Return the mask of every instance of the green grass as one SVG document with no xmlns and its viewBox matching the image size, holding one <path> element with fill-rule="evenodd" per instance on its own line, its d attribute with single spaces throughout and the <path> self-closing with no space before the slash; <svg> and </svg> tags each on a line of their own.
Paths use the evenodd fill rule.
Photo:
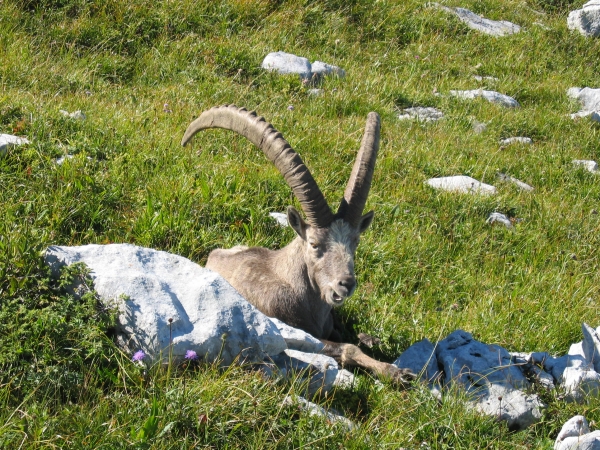
<svg viewBox="0 0 600 450">
<path fill-rule="evenodd" d="M 232 0 L 219 2 L 80 0 L 6 0 L 0 4 L 0 132 L 27 136 L 31 144 L 10 149 L 0 164 L 0 448 L 419 448 L 425 442 L 432 448 L 550 448 L 563 422 L 578 412 L 600 422 L 600 398 L 591 398 L 583 405 L 564 404 L 559 393 L 541 393 L 549 406 L 542 421 L 524 432 L 510 433 L 504 425 L 467 410 L 459 392 L 438 404 L 422 386 L 404 392 L 376 384 L 369 374 L 358 372 L 359 387 L 314 400 L 341 410 L 361 426 L 350 433 L 280 404 L 287 393 L 303 393 L 300 381 L 279 382 L 236 367 L 225 370 L 200 365 L 170 371 L 157 366 L 143 371 L 111 343 L 110 314 L 98 310 L 92 293 L 82 303 L 72 299 L 48 275 L 39 254 L 49 245 L 127 242 L 177 253 L 203 264 L 211 249 L 239 244 L 281 247 L 291 240 L 294 232 L 274 226 L 267 214 L 295 203 L 285 182 L 259 151 L 241 137 L 218 130 L 198 134 L 190 148 L 178 145 L 186 126 L 203 110 L 227 102 L 257 110 L 277 127 L 304 159 L 334 209 L 342 195 L 362 134 L 367 112 L 374 110 L 382 116 L 382 143 L 368 206 L 376 211 L 374 225 L 364 236 L 357 255 L 358 291 L 341 310 L 351 334 L 365 331 L 383 339 L 376 356 L 390 361 L 417 339 L 437 340 L 460 327 L 484 342 L 501 344 L 511 351 L 548 351 L 563 355 L 581 337 L 580 322 L 599 325 L 600 183 L 598 177 L 572 166 L 572 159 L 600 159 L 599 128 L 587 120 L 572 121 L 567 115 L 579 107 L 565 96 L 569 86 L 596 87 L 599 41 L 566 30 L 566 13 L 584 2 L 469 0 L 457 4 L 489 17 L 522 24 L 524 32 L 499 39 L 473 32 L 456 19 L 421 2 L 337 0 L 291 1 Z M 311 99 L 297 77 L 264 73 L 259 65 L 268 52 L 281 50 L 338 65 L 346 70 L 347 78 L 324 80 L 325 96 Z M 428 177 L 465 174 L 500 187 L 494 198 L 436 193 L 423 183 Z M 434 93 L 485 87 L 513 96 L 523 107 L 506 110 L 481 100 L 465 101 Z M 398 108 L 417 105 L 440 107 L 447 117 L 431 125 L 396 120 Z M 493 210 L 520 219 L 513 232 L 484 222 Z M 496 181 L 500 170 L 536 187 L 530 194 Z M 534 145 L 499 148 L 499 139 L 517 135 L 533 137 Z M 59 110 L 84 110 L 88 120 L 79 122 L 63 117 Z M 482 135 L 472 132 L 473 119 L 489 125 Z M 498 82 L 476 82 L 471 75 L 494 75 Z M 59 167 L 54 160 L 67 154 L 76 155 Z"/>
</svg>

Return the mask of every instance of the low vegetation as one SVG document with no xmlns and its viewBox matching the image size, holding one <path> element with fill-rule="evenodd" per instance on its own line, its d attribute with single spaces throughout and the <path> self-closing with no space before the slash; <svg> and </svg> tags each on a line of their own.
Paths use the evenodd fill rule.
<svg viewBox="0 0 600 450">
<path fill-rule="evenodd" d="M 0 442 L 2 448 L 498 448 L 551 448 L 561 424 L 577 412 L 596 422 L 600 420 L 600 398 L 591 398 L 583 405 L 565 404 L 559 392 L 541 393 L 549 406 L 542 421 L 524 432 L 512 433 L 502 424 L 468 410 L 459 391 L 438 403 L 422 385 L 404 392 L 375 382 L 369 373 L 359 372 L 359 386 L 313 400 L 337 408 L 360 426 L 350 432 L 281 404 L 285 395 L 302 392 L 302 382 L 269 380 L 247 370 L 194 364 L 178 368 L 142 367 L 116 347 L 111 338 L 112 313 L 99 309 L 92 289 L 82 300 L 74 300 L 61 287 L 69 277 L 82 275 L 77 267 L 52 282 L 40 256 L 46 246 L 125 242 L 173 252 L 203 264 L 212 248 L 244 244 L 278 248 L 293 239 L 293 231 L 277 227 L 267 214 L 295 203 L 285 182 L 259 151 L 241 137 L 215 130 L 198 135 L 190 147 L 178 145 L 187 124 L 205 109 L 228 102 L 256 110 L 278 128 L 304 159 L 331 204 L 340 199 L 360 142 L 367 112 L 374 110 L 382 116 L 382 143 L 367 208 L 377 211 L 373 225 L 363 236 L 357 255 L 358 289 L 341 310 L 351 341 L 361 331 L 381 338 L 381 344 L 370 351 L 375 357 L 390 361 L 417 339 L 439 340 L 458 327 L 513 351 L 546 351 L 563 355 L 580 336 L 581 321 L 599 326 L 600 177 L 572 166 L 572 159 L 600 160 L 599 128 L 587 119 L 574 121 L 567 115 L 579 109 L 565 94 L 569 86 L 596 87 L 600 42 L 567 30 L 566 13 L 583 2 L 539 0 L 465 0 L 458 5 L 492 19 L 512 21 L 524 27 L 523 32 L 498 39 L 483 35 L 422 1 L 360 0 L 225 0 L 221 1 L 7 0 L 0 2 L 0 132 L 28 137 L 30 144 L 11 148 L 0 159 Z M 277 49 L 344 67 L 346 79 L 325 78 L 322 97 L 311 97 L 298 78 L 264 72 L 259 66 L 265 55 Z M 428 177 L 464 174 L 499 187 L 499 195 L 488 197 L 440 193 L 423 184 Z M 482 100 L 466 101 L 446 96 L 450 89 L 473 89 L 481 86 L 507 94 L 520 101 L 521 109 L 505 109 Z M 446 113 L 443 120 L 431 124 L 396 120 L 400 108 L 433 105 Z M 496 172 L 507 173 L 536 187 L 531 193 L 498 182 Z M 491 212 L 503 212 L 515 221 L 514 231 L 484 223 Z M 498 140 L 512 136 L 531 136 L 534 145 L 500 147 Z M 78 122 L 59 112 L 82 110 L 88 118 Z M 483 134 L 473 132 L 474 120 L 488 124 Z M 499 81 L 476 82 L 472 75 L 495 76 Z M 57 158 L 73 155 L 58 165 Z"/>
</svg>

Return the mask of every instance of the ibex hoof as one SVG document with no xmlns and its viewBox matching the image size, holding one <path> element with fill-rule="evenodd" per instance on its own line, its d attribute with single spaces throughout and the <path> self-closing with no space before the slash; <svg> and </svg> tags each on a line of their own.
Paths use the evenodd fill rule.
<svg viewBox="0 0 600 450">
<path fill-rule="evenodd" d="M 407 388 L 417 377 L 411 370 L 407 369 L 401 369 L 391 364 L 388 364 L 382 374 L 385 377 L 390 379 L 390 380 L 395 386 L 403 388 Z"/>
</svg>

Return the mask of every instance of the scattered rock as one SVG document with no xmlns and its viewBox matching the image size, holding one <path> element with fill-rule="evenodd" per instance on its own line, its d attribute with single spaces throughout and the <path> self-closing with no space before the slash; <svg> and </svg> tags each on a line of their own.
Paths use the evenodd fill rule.
<svg viewBox="0 0 600 450">
<path fill-rule="evenodd" d="M 8 147 L 22 145 L 30 142 L 25 138 L 7 134 L 0 134 L 0 155 L 6 154 Z"/>
<path fill-rule="evenodd" d="M 448 385 L 457 384 L 463 387 L 467 393 L 472 394 L 474 407 L 483 413 L 495 416 L 506 421 L 510 429 L 519 430 L 539 421 L 542 415 L 541 411 L 545 406 L 541 400 L 535 395 L 528 395 L 520 390 L 529 388 L 529 383 L 518 365 L 514 365 L 510 353 L 500 346 L 484 344 L 474 339 L 471 334 L 461 330 L 457 330 L 438 343 L 436 350 L 437 363 L 443 368 L 445 377 L 444 384 Z"/>
<path fill-rule="evenodd" d="M 277 223 L 279 225 L 282 227 L 287 227 L 288 225 L 287 215 L 283 213 L 276 212 L 273 212 L 269 213 L 269 216 L 273 218 Z"/>
<path fill-rule="evenodd" d="M 533 143 L 532 139 L 528 137 L 522 137 L 518 136 L 520 137 L 511 137 L 504 139 L 500 140 L 500 144 L 504 146 L 510 145 L 513 144 L 518 144 L 529 145 Z"/>
<path fill-rule="evenodd" d="M 441 5 L 437 3 L 433 3 L 432 6 L 451 13 L 455 15 L 468 26 L 471 28 L 486 34 L 499 37 L 514 34 L 519 32 L 521 27 L 513 23 L 506 21 L 496 21 L 484 18 L 467 9 L 456 7 L 453 8 Z"/>
<path fill-rule="evenodd" d="M 344 369 L 340 369 L 336 361 L 332 358 L 325 355 L 313 353 L 307 353 L 300 351 L 287 349 L 282 353 L 271 358 L 272 361 L 284 375 L 289 376 L 291 373 L 298 374 L 304 378 L 309 377 L 307 389 L 309 395 L 313 395 L 319 391 L 324 392 L 330 392 L 335 386 L 346 387 L 351 387 L 355 381 L 352 373 Z"/>
<path fill-rule="evenodd" d="M 334 75 L 339 77 L 344 78 L 346 74 L 344 70 L 337 66 L 328 64 L 320 61 L 314 61 L 311 66 L 312 74 L 319 76 L 325 76 Z"/>
<path fill-rule="evenodd" d="M 308 353 L 318 353 L 322 351 L 325 345 L 318 339 L 300 329 L 288 325 L 276 318 L 270 318 L 277 328 L 286 342 L 288 349 L 296 350 Z"/>
<path fill-rule="evenodd" d="M 439 110 L 435 108 L 431 107 L 413 107 L 409 108 L 403 109 L 401 114 L 397 117 L 402 120 L 414 119 L 425 122 L 436 121 L 443 118 L 444 114 Z"/>
<path fill-rule="evenodd" d="M 468 176 L 450 176 L 446 177 L 433 178 L 426 181 L 428 185 L 436 189 L 444 190 L 448 191 L 475 194 L 492 195 L 496 193 L 496 187 L 483 183 Z"/>
<path fill-rule="evenodd" d="M 74 112 L 70 113 L 67 111 L 63 110 L 59 110 L 59 111 L 63 116 L 76 120 L 82 121 L 86 119 L 86 116 L 82 111 L 78 110 Z"/>
<path fill-rule="evenodd" d="M 275 71 L 281 74 L 297 74 L 306 82 L 312 81 L 312 84 L 318 82 L 324 77 L 334 75 L 343 78 L 346 74 L 342 68 L 319 61 L 312 63 L 306 58 L 297 56 L 293 54 L 279 51 L 270 53 L 264 58 L 261 67 L 266 70 Z"/>
<path fill-rule="evenodd" d="M 307 91 L 308 96 L 313 97 L 320 97 L 324 95 L 324 89 L 312 88 Z"/>
<path fill-rule="evenodd" d="M 486 223 L 490 224 L 497 223 L 503 224 L 506 228 L 512 229 L 513 227 L 512 223 L 509 218 L 505 215 L 501 213 L 497 212 L 492 212 L 486 221 Z"/>
<path fill-rule="evenodd" d="M 497 173 L 497 175 L 498 179 L 504 182 L 509 182 L 514 184 L 522 190 L 530 192 L 534 190 L 535 189 L 531 186 L 511 176 L 507 175 L 503 173 Z"/>
<path fill-rule="evenodd" d="M 311 415 L 315 415 L 323 417 L 331 424 L 339 424 L 345 427 L 349 431 L 353 430 L 356 426 L 353 422 L 340 414 L 336 411 L 326 410 L 326 409 L 299 396 L 288 396 L 284 398 L 283 403 L 285 405 L 298 406 L 301 410 L 306 411 Z"/>
<path fill-rule="evenodd" d="M 130 354 L 140 350 L 154 358 L 167 354 L 171 342 L 172 353 L 175 358 L 183 358 L 188 350 L 193 350 L 207 361 L 214 361 L 220 358 L 224 365 L 230 365 L 239 355 L 242 361 L 261 362 L 267 357 L 278 355 L 286 349 L 286 343 L 273 322 L 250 304 L 219 275 L 180 256 L 127 244 L 111 244 L 74 247 L 51 246 L 46 250 L 45 261 L 51 268 L 54 276 L 58 276 L 61 267 L 79 262 L 85 263 L 91 271 L 94 287 L 104 305 L 118 308 L 119 313 L 116 328 L 118 343 Z M 73 286 L 73 292 L 77 295 L 78 289 Z"/>
<path fill-rule="evenodd" d="M 583 336 L 582 347 L 584 358 L 593 365 L 595 371 L 600 373 L 600 337 L 597 330 L 594 329 L 587 324 L 583 322 L 582 327 Z"/>
<path fill-rule="evenodd" d="M 506 422 L 509 429 L 515 431 L 522 430 L 540 421 L 542 417 L 542 411 L 547 407 L 536 394 L 529 395 L 518 389 L 511 388 L 506 385 L 491 383 L 480 397 L 475 401 L 474 406 L 480 412 Z"/>
<path fill-rule="evenodd" d="M 479 89 L 475 90 L 451 90 L 450 95 L 460 98 L 464 99 L 468 99 L 483 98 L 492 103 L 498 104 L 505 107 L 519 107 L 520 105 L 515 99 L 499 92 Z"/>
<path fill-rule="evenodd" d="M 435 353 L 435 347 L 428 339 L 424 339 L 411 346 L 400 355 L 392 364 L 401 369 L 409 369 L 414 373 L 419 375 L 421 379 L 431 382 L 436 382 L 442 375 L 438 368 L 438 365 Z"/>
<path fill-rule="evenodd" d="M 567 89 L 567 96 L 580 102 L 582 109 L 576 113 L 569 115 L 574 119 L 583 117 L 592 116 L 592 119 L 598 121 L 598 111 L 600 111 L 600 89 L 596 89 L 587 87 L 583 88 L 575 87 Z"/>
<path fill-rule="evenodd" d="M 309 79 L 312 73 L 310 61 L 307 58 L 301 57 L 285 52 L 280 51 L 278 52 L 273 52 L 268 54 L 264 59 L 261 66 L 264 69 L 271 71 L 275 71 L 280 74 L 297 74 L 304 79 Z"/>
<path fill-rule="evenodd" d="M 572 161 L 575 166 L 581 167 L 592 173 L 597 173 L 599 169 L 598 170 L 598 165 L 595 161 L 591 160 L 574 160 Z"/>
<path fill-rule="evenodd" d="M 554 446 L 554 450 L 574 450 L 578 449 L 583 450 L 600 450 L 600 431 L 590 432 L 589 423 L 582 415 L 576 415 L 567 421 L 563 426 L 556 439 Z"/>
<path fill-rule="evenodd" d="M 569 29 L 578 31 L 583 35 L 587 37 L 596 37 L 600 36 L 600 0 L 592 0 L 584 4 L 581 9 L 572 11 L 569 14 L 567 20 L 567 25 Z"/>
</svg>

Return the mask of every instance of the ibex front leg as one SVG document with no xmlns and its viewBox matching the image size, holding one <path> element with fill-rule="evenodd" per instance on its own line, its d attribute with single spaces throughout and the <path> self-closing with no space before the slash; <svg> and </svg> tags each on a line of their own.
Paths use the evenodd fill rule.
<svg viewBox="0 0 600 450">
<path fill-rule="evenodd" d="M 340 364 L 344 366 L 358 366 L 372 371 L 374 374 L 388 378 L 395 384 L 402 387 L 406 387 L 412 381 L 416 379 L 416 375 L 407 369 L 400 369 L 391 364 L 375 360 L 362 352 L 356 345 L 343 343 L 338 343 L 326 340 L 320 340 L 326 345 L 322 353 L 333 358 Z"/>
</svg>

